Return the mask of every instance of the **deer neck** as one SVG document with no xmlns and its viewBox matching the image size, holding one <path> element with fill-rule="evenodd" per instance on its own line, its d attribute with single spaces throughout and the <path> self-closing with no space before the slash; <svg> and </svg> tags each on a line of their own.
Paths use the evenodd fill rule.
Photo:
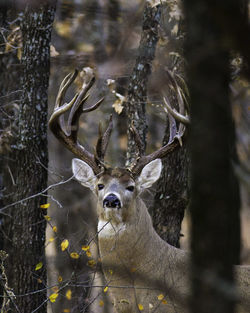
<svg viewBox="0 0 250 313">
<path fill-rule="evenodd" d="M 106 255 L 109 253 L 111 257 L 116 253 L 128 260 L 133 260 L 136 253 L 138 263 L 140 258 L 145 258 L 145 251 L 149 251 L 150 258 L 153 258 L 150 251 L 159 250 L 159 257 L 163 252 L 166 258 L 168 253 L 170 254 L 177 249 L 167 244 L 157 235 L 153 227 L 151 218 L 149 214 L 146 205 L 138 196 L 129 211 L 133 213 L 128 214 L 126 221 L 122 220 L 119 223 L 111 221 L 104 220 L 99 216 L 98 229 L 98 235 L 100 250 L 102 255 Z"/>
</svg>

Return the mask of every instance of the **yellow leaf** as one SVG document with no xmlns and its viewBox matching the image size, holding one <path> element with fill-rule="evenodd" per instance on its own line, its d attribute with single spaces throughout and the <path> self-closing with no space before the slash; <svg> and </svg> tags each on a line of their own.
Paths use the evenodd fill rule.
<svg viewBox="0 0 250 313">
<path fill-rule="evenodd" d="M 82 248 L 83 251 L 88 251 L 90 248 L 90 246 L 88 245 L 83 245 Z"/>
<path fill-rule="evenodd" d="M 38 271 L 39 270 L 43 267 L 43 263 L 42 262 L 38 262 L 40 263 L 36 264 L 35 270 Z"/>
<path fill-rule="evenodd" d="M 61 244 L 61 250 L 64 251 L 66 250 L 69 245 L 69 241 L 66 239 L 64 239 Z"/>
<path fill-rule="evenodd" d="M 100 300 L 99 302 L 99 306 L 102 307 L 104 306 L 104 304 L 103 300 Z"/>
<path fill-rule="evenodd" d="M 20 61 L 22 57 L 22 49 L 20 46 L 17 50 L 17 57 Z"/>
<path fill-rule="evenodd" d="M 90 260 L 87 262 L 88 266 L 92 267 L 96 264 L 95 260 L 91 259 L 93 260 Z"/>
<path fill-rule="evenodd" d="M 40 205 L 40 208 L 45 209 L 49 208 L 50 207 L 50 203 L 48 203 Z"/>
<path fill-rule="evenodd" d="M 70 21 L 66 21 L 62 22 L 56 22 L 54 25 L 56 30 L 59 35 L 65 38 L 70 38 L 71 36 L 71 25 Z"/>
<path fill-rule="evenodd" d="M 71 300 L 72 296 L 72 292 L 71 289 L 68 289 L 66 293 L 66 298 L 69 300 Z"/>
<path fill-rule="evenodd" d="M 39 278 L 37 279 L 38 283 L 42 283 L 42 280 Z"/>
<path fill-rule="evenodd" d="M 129 270 L 132 272 L 132 273 L 136 271 L 136 268 L 134 267 Z"/>
<path fill-rule="evenodd" d="M 72 252 L 71 254 L 70 252 L 70 257 L 74 259 L 78 259 L 80 257 L 78 253 L 76 252 Z"/>
<path fill-rule="evenodd" d="M 164 298 L 162 301 L 163 304 L 167 304 L 167 302 Z"/>
<path fill-rule="evenodd" d="M 62 276 L 58 276 L 58 282 L 62 282 L 63 278 L 62 280 Z"/>
<path fill-rule="evenodd" d="M 53 230 L 56 234 L 57 232 L 57 227 L 55 226 L 53 226 Z"/>
<path fill-rule="evenodd" d="M 63 312 L 65 313 L 69 313 L 70 311 L 70 309 L 64 309 Z"/>
<path fill-rule="evenodd" d="M 157 298 L 159 299 L 157 300 L 161 300 L 160 301 L 164 299 L 164 295 L 163 294 L 159 294 Z"/>
<path fill-rule="evenodd" d="M 54 293 L 58 293 L 59 289 L 58 286 L 54 286 L 53 288 L 52 286 L 52 290 Z"/>
<path fill-rule="evenodd" d="M 144 308 L 142 304 L 138 304 L 138 308 L 141 312 L 142 310 L 143 312 Z"/>
<path fill-rule="evenodd" d="M 112 276 L 113 274 L 113 270 L 111 269 L 109 269 L 109 272 Z"/>
<path fill-rule="evenodd" d="M 53 293 L 49 296 L 50 302 L 54 303 L 55 302 L 57 297 L 58 297 L 58 293 Z"/>
<path fill-rule="evenodd" d="M 44 218 L 48 221 L 52 220 L 50 219 L 52 218 L 48 215 L 44 215 Z"/>
<path fill-rule="evenodd" d="M 89 257 L 91 257 L 92 254 L 91 253 L 88 249 L 86 252 L 86 255 Z"/>
<path fill-rule="evenodd" d="M 10 51 L 12 51 L 13 47 L 8 41 L 5 46 L 5 51 L 6 53 Z"/>
<path fill-rule="evenodd" d="M 103 291 L 104 291 L 105 294 L 108 290 L 108 286 L 106 286 Z"/>
<path fill-rule="evenodd" d="M 77 45 L 77 49 L 78 51 L 82 51 L 86 53 L 92 53 L 94 50 L 94 45 L 92 44 L 85 43 L 81 43 Z"/>
<path fill-rule="evenodd" d="M 53 237 L 49 238 L 49 242 L 53 242 L 55 239 L 56 238 Z"/>
</svg>

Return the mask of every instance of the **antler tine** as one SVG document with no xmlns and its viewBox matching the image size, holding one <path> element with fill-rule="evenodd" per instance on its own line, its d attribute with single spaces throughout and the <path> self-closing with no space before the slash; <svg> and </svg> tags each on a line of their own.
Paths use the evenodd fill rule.
<svg viewBox="0 0 250 313">
<path fill-rule="evenodd" d="M 173 151 L 179 144 L 175 137 L 174 140 L 171 142 L 165 145 L 158 150 L 154 152 L 149 155 L 142 156 L 137 162 L 130 172 L 132 172 L 134 176 L 138 176 L 145 165 L 158 158 L 160 158 L 160 159 L 164 157 L 169 153 Z"/>
<path fill-rule="evenodd" d="M 110 116 L 109 123 L 103 135 L 101 125 L 100 123 L 99 128 L 99 137 L 96 146 L 96 157 L 103 165 L 104 159 L 104 158 L 108 145 L 109 141 L 113 128 L 113 118 L 111 114 Z"/>
<path fill-rule="evenodd" d="M 178 112 L 173 108 L 170 106 L 167 98 L 165 94 L 165 97 L 163 98 L 165 106 L 163 108 L 165 112 L 170 114 L 171 115 L 178 121 L 186 125 L 190 124 L 190 120 L 189 120 L 188 116 L 186 116 Z M 180 109 L 184 111 L 182 108 L 184 107 L 183 100 L 181 96 L 179 94 L 178 99 L 178 101 L 181 105 L 180 104 Z"/>
<path fill-rule="evenodd" d="M 67 90 L 76 78 L 78 73 L 76 69 L 74 73 L 73 73 L 66 76 L 60 86 L 55 106 L 54 111 L 51 116 L 49 122 L 49 126 L 51 130 L 58 139 L 74 154 L 78 157 L 86 162 L 93 170 L 97 174 L 101 171 L 101 167 L 94 155 L 85 149 L 77 140 L 77 136 L 79 125 L 79 119 L 82 113 L 86 113 L 94 110 L 99 107 L 104 99 L 101 99 L 91 107 L 84 110 L 82 108 L 89 96 L 87 93 L 93 85 L 95 80 L 94 75 L 92 69 L 86 68 L 80 73 L 84 72 L 84 80 L 80 92 L 77 93 L 69 103 L 62 104 L 63 99 Z M 69 117 L 67 123 L 67 127 L 65 127 L 64 117 L 63 114 L 69 111 L 70 109 Z"/>
<path fill-rule="evenodd" d="M 169 125 L 169 130 L 170 134 L 168 143 L 156 151 L 148 155 L 139 157 L 134 165 L 131 170 L 134 176 L 138 176 L 145 165 L 154 160 L 158 158 L 163 158 L 169 153 L 173 151 L 178 145 L 182 146 L 182 138 L 185 132 L 185 125 L 190 123 L 189 118 L 183 114 L 185 114 L 185 107 L 183 99 L 181 95 L 179 87 L 177 85 L 177 96 L 178 104 L 180 109 L 180 113 L 173 109 L 169 104 L 167 96 L 166 95 L 163 99 L 166 107 L 163 107 L 166 113 L 168 113 Z M 176 121 L 180 122 L 179 128 L 177 129 Z M 137 130 L 135 129 L 132 131 L 139 136 Z M 137 141 L 137 136 L 135 136 L 135 141 Z"/>
<path fill-rule="evenodd" d="M 74 81 L 76 78 L 78 74 L 78 70 L 76 68 L 75 71 L 72 73 L 70 73 L 65 77 L 60 85 L 58 93 L 56 100 L 56 104 L 54 110 L 55 110 L 61 106 L 63 98 L 64 98 L 65 94 L 69 87 Z"/>
</svg>

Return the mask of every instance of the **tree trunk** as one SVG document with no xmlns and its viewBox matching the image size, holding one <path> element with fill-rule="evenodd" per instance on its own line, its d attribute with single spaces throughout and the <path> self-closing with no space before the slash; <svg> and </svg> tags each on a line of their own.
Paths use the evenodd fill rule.
<svg viewBox="0 0 250 313">
<path fill-rule="evenodd" d="M 166 156 L 163 161 L 163 167 L 160 179 L 157 183 L 156 191 L 152 213 L 153 223 L 154 227 L 163 240 L 176 247 L 180 248 L 180 241 L 181 225 L 184 215 L 185 210 L 188 204 L 188 196 L 187 192 L 188 186 L 188 165 L 186 143 L 185 142 L 183 147 L 178 147 L 170 154 Z M 167 128 L 163 144 L 167 143 L 169 136 L 168 126 Z"/>
<path fill-rule="evenodd" d="M 192 228 L 191 232 L 192 266 L 192 285 L 193 291 L 191 309 L 193 313 L 205 313 L 212 312 L 217 313 L 234 312 L 235 300 L 229 291 L 234 281 L 232 264 L 239 261 L 240 245 L 240 232 L 239 211 L 240 205 L 238 184 L 233 171 L 231 159 L 234 129 L 229 98 L 229 83 L 230 79 L 229 56 L 231 41 L 230 27 L 226 28 L 230 19 L 232 25 L 241 21 L 234 21 L 234 14 L 238 9 L 237 1 L 228 1 L 208 3 L 207 1 L 194 1 L 184 1 L 187 20 L 186 58 L 189 66 L 188 71 L 188 80 L 191 99 L 191 119 L 190 146 L 192 167 L 191 200 L 191 210 Z"/>
<path fill-rule="evenodd" d="M 41 210 L 40 205 L 46 203 L 46 194 L 38 195 L 26 200 L 24 199 L 40 193 L 47 185 L 47 165 L 48 161 L 47 140 L 47 94 L 50 64 L 50 43 L 52 26 L 55 10 L 55 6 L 44 1 L 34 8 L 26 6 L 21 26 L 23 41 L 23 52 L 21 61 L 23 72 L 21 79 L 23 92 L 20 104 L 19 115 L 18 133 L 15 146 L 12 152 L 8 165 L 13 175 L 15 183 L 15 192 L 11 200 L 12 203 L 19 202 L 10 207 L 11 221 L 9 232 L 9 237 L 11 244 L 5 247 L 10 259 L 8 271 L 12 273 L 9 283 L 17 296 L 15 300 L 16 305 L 12 307 L 13 312 L 46 312 L 46 285 L 45 238 L 46 221 L 44 217 L 46 210 Z M 43 262 L 42 269 L 36 270 L 36 264 Z M 20 202 L 21 198 L 25 201 Z"/>
<path fill-rule="evenodd" d="M 152 62 L 154 58 L 156 46 L 158 39 L 158 30 L 161 13 L 161 5 L 152 8 L 150 4 L 147 2 L 144 10 L 142 28 L 142 32 L 138 55 L 130 80 L 127 99 L 126 110 L 128 121 L 128 141 L 127 160 L 126 165 L 130 165 L 135 160 L 137 151 L 134 138 L 130 130 L 132 125 L 136 128 L 141 138 L 145 152 L 146 146 L 146 137 L 147 125 L 145 113 L 145 103 L 147 100 L 147 84 L 151 70 Z"/>
<path fill-rule="evenodd" d="M 154 227 L 163 240 L 176 247 L 180 247 L 181 226 L 185 211 L 189 201 L 188 184 L 188 168 L 187 141 L 183 140 L 183 146 L 177 148 L 163 159 L 163 167 L 160 179 L 158 180 L 152 210 L 152 217 Z M 170 70 L 175 80 L 176 74 L 180 75 L 185 81 L 185 75 L 183 51 L 183 38 L 185 33 L 183 27 L 183 21 L 180 17 L 176 22 L 175 26 L 178 26 L 178 35 L 173 35 L 169 29 L 168 37 L 169 39 L 166 49 L 171 50 L 175 47 L 174 51 L 180 57 L 169 56 L 170 61 L 167 69 L 164 70 L 164 86 L 163 95 L 167 94 L 172 107 L 179 111 L 177 92 L 175 87 L 166 72 Z M 172 10 L 171 4 L 167 2 L 164 17 L 164 21 L 173 21 L 170 14 Z M 169 139 L 169 124 L 167 119 L 163 145 L 167 143 Z M 176 81 L 177 86 L 186 93 L 183 84 L 179 85 L 181 81 L 177 80 Z M 171 24 L 170 22 L 166 27 L 170 28 Z"/>
<path fill-rule="evenodd" d="M 0 208 L 4 207 L 5 203 L 5 197 L 11 196 L 11 191 L 7 186 L 13 186 L 13 183 L 10 170 L 7 165 L 7 160 L 11 158 L 11 147 L 16 130 L 17 118 L 18 111 L 17 106 L 17 100 L 20 96 L 20 84 L 19 80 L 20 74 L 20 68 L 19 61 L 17 57 L 17 50 L 13 49 L 6 51 L 6 39 L 10 35 L 11 31 L 9 27 L 10 23 L 17 18 L 17 13 L 13 5 L 12 1 L 6 1 L 0 3 L 0 27 L 2 27 L 0 38 L 0 107 L 1 111 L 0 124 L 0 188 Z M 3 250 L 6 245 L 9 246 L 9 240 L 5 233 L 7 228 L 7 224 L 11 219 L 6 219 L 6 215 L 0 213 L 0 250 Z M 6 296 L 2 288 L 4 284 L 8 284 L 4 277 L 4 273 L 1 273 L 3 267 L 0 272 L 2 278 L 0 285 L 0 294 Z M 2 308 L 9 299 L 5 299 L 2 303 L 3 298 L 0 297 L 0 308 Z M 3 264 L 5 267 L 9 262 L 8 257 Z"/>
</svg>

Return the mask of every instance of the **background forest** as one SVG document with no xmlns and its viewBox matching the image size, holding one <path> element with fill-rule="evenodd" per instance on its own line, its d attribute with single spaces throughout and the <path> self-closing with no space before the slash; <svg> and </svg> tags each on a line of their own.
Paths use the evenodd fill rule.
<svg viewBox="0 0 250 313">
<path fill-rule="evenodd" d="M 104 100 L 99 109 L 83 115 L 80 120 L 79 141 L 92 152 L 98 137 L 99 122 L 105 129 L 112 113 L 114 126 L 105 161 L 111 166 L 124 166 L 136 158 L 135 138 L 130 130 L 132 125 L 138 129 L 144 152 L 151 153 L 167 142 L 170 135 L 168 104 L 176 110 L 185 107 L 184 112 L 192 121 L 187 123 L 182 145 L 164 159 L 164 167 L 159 181 L 143 195 L 151 214 L 154 226 L 160 236 L 173 246 L 192 251 L 193 262 L 206 268 L 217 267 L 218 261 L 229 270 L 225 274 L 233 281 L 232 264 L 250 264 L 250 175 L 249 56 L 249 5 L 247 1 L 221 1 L 220 5 L 213 3 L 209 6 L 206 1 L 153 0 L 149 1 L 109 0 L 66 0 L 50 1 L 0 0 L 0 146 L 1 158 L 0 173 L 1 191 L 0 232 L 1 312 L 31 313 L 36 312 L 112 312 L 105 280 L 101 272 L 97 243 L 95 200 L 91 193 L 74 180 L 71 168 L 72 153 L 66 150 L 47 128 L 49 118 L 53 112 L 60 84 L 68 73 L 88 67 L 94 70 L 96 81 L 86 105 L 87 108 L 104 96 Z M 234 312 L 234 298 L 218 306 L 220 297 L 202 287 L 203 281 L 196 282 L 197 273 L 194 265 L 192 278 L 194 286 L 190 312 Z M 81 75 L 68 90 L 64 100 L 69 102 L 82 85 Z M 203 184 L 204 176 L 211 187 L 210 193 L 204 193 Z"/>
</svg>

